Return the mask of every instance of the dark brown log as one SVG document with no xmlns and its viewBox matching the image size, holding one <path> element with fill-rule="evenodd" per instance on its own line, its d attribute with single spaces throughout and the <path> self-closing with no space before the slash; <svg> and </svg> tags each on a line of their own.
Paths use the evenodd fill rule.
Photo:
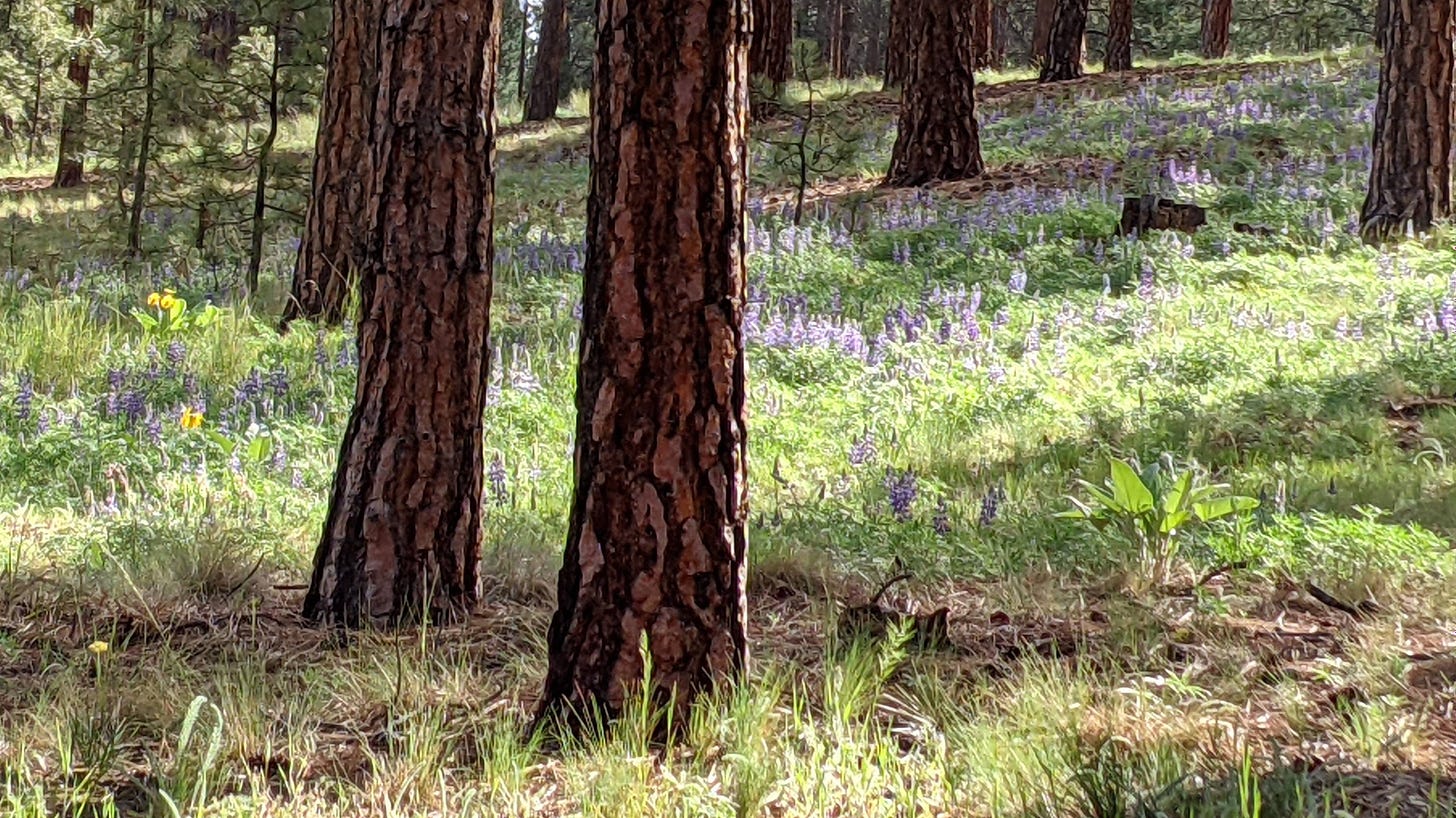
<svg viewBox="0 0 1456 818">
<path fill-rule="evenodd" d="M 1204 10 L 1201 33 L 1202 56 L 1207 59 L 1220 59 L 1226 57 L 1229 50 L 1233 0 L 1204 0 Z"/>
<path fill-rule="evenodd" d="M 1133 25 L 1133 0 L 1110 0 L 1106 51 L 1104 61 L 1104 70 L 1109 72 L 1128 71 L 1133 69 L 1132 45 Z"/>
<path fill-rule="evenodd" d="M 1039 80 L 1044 83 L 1070 80 L 1079 78 L 1084 74 L 1082 65 L 1089 0 L 1056 0 L 1052 19 L 1045 58 Z"/>
<path fill-rule="evenodd" d="M 549 667 L 538 723 L 617 715 L 644 675 L 643 638 L 652 661 L 650 700 L 683 711 L 702 693 L 742 672 L 747 660 L 744 584 L 746 570 L 745 303 L 745 220 L 748 0 L 639 0 L 634 3 L 600 3 L 593 97 L 592 157 L 577 405 L 576 484 L 555 614 L 548 634 Z"/>
<path fill-rule="evenodd" d="M 1382 61 L 1378 100 L 1375 111 L 1372 172 L 1361 216 L 1361 233 L 1366 242 L 1378 243 L 1408 228 L 1422 232 L 1451 214 L 1452 87 L 1453 81 L 1453 10 L 1449 0 L 1392 0 L 1380 38 Z"/>
<path fill-rule="evenodd" d="M 777 99 L 790 77 L 790 53 L 793 25 L 791 0 L 752 0 L 753 16 L 753 30 L 749 53 L 749 65 L 751 74 L 767 83 L 770 98 Z"/>
<path fill-rule="evenodd" d="M 566 0 L 545 0 L 541 18 L 541 32 L 537 47 L 531 82 L 526 101 L 524 117 L 528 121 L 544 121 L 555 117 L 559 104 L 562 71 L 569 45 L 570 8 Z"/>
<path fill-rule="evenodd" d="M 1176 202 L 1153 195 L 1146 195 L 1139 197 L 1125 197 L 1119 235 L 1130 236 L 1156 230 L 1174 230 L 1190 234 L 1196 233 L 1198 229 L 1207 224 L 1207 214 L 1205 209 L 1196 205 Z"/>
<path fill-rule="evenodd" d="M 390 0 L 388 9 L 367 3 L 350 4 L 350 12 L 379 20 L 379 77 L 361 138 L 372 156 L 370 194 L 359 229 L 368 252 L 361 254 L 360 285 L 363 315 L 358 331 L 359 381 L 303 615 L 311 620 L 346 627 L 448 621 L 466 614 L 476 602 L 482 527 L 483 430 L 492 257 L 493 109 L 500 17 L 494 0 Z"/>
<path fill-rule="evenodd" d="M 311 196 L 290 298 L 284 309 L 283 324 L 299 318 L 334 324 L 341 322 L 361 260 L 361 227 L 370 195 L 372 157 L 365 137 L 377 102 L 379 26 L 383 11 L 374 0 L 335 0 L 332 11 L 331 45 L 315 148 Z"/>
<path fill-rule="evenodd" d="M 975 115 L 973 23 L 971 5 L 960 0 L 918 0 L 909 79 L 902 95 L 898 132 L 885 184 L 897 186 L 913 186 L 935 181 L 951 181 L 979 176 L 984 170 Z"/>
<path fill-rule="evenodd" d="M 89 45 L 81 45 L 72 50 L 68 67 L 68 76 L 76 95 L 67 99 L 63 107 L 58 164 L 53 183 L 55 188 L 69 188 L 81 185 L 84 180 L 85 129 L 89 97 L 89 86 L 91 70 L 91 50 Z M 94 8 L 88 4 L 76 3 L 72 9 L 73 34 L 79 39 L 90 37 L 94 19 Z"/>
</svg>

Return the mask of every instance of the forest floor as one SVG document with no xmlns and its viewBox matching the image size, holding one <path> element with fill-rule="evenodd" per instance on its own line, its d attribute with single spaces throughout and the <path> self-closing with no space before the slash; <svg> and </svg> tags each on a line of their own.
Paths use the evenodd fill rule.
<svg viewBox="0 0 1456 818">
<path fill-rule="evenodd" d="M 606 733 L 547 752 L 524 735 L 539 688 L 570 485 L 569 447 L 586 166 L 583 122 L 502 129 L 483 604 L 465 624 L 347 636 L 306 626 L 297 613 L 355 383 L 352 327 L 274 333 L 272 319 L 296 245 L 292 227 L 269 240 L 264 300 L 235 305 L 236 253 L 192 249 L 192 210 L 157 208 L 148 219 L 145 263 L 123 262 L 107 194 L 18 188 L 1 200 L 0 407 L 0 813 L 38 815 L 658 815 L 1324 818 L 1456 816 L 1456 473 L 1456 253 L 1446 232 L 1378 251 L 1361 246 L 1352 224 L 1363 194 L 1376 72 L 1364 54 L 1230 65 L 1168 67 L 1045 90 L 1013 81 L 983 87 L 981 117 L 989 180 L 911 192 L 877 188 L 893 139 L 893 99 L 856 85 L 792 92 L 788 106 L 755 131 L 752 206 L 750 683 L 697 708 L 677 747 L 653 745 L 657 716 L 639 705 Z M 1115 473 L 1109 458 L 1133 459 L 1190 475 L 1194 486 L 1260 500 L 1259 507 L 1143 544 L 1118 524 L 1100 529 L 1061 515 Z M 889 590 L 884 604 L 911 613 L 950 609 L 950 646 L 938 651 L 842 633 L 839 614 L 903 570 L 914 578 Z M 1197 233 L 1115 238 L 1122 194 L 1155 192 L 1208 207 L 1210 223 Z M 201 319 L 159 334 L 130 315 L 159 288 L 174 287 Z M 798 133 L 816 157 L 797 226 Z M 179 423 L 184 408 L 204 413 L 201 430 Z"/>
</svg>

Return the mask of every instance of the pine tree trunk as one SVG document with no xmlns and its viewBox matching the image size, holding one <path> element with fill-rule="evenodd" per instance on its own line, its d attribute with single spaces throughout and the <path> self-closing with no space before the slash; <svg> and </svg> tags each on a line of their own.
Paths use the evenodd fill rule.
<svg viewBox="0 0 1456 818">
<path fill-rule="evenodd" d="M 984 171 L 975 114 L 973 69 L 976 59 L 972 39 L 973 9 L 961 0 L 920 0 L 914 31 L 910 75 L 902 97 L 898 131 L 886 184 L 909 187 L 935 181 L 948 181 L 976 177 Z"/>
<path fill-rule="evenodd" d="M 990 59 L 990 68 L 997 70 L 1004 69 L 1006 65 L 1009 24 L 1007 7 L 1004 0 L 992 0 L 993 16 L 993 33 L 991 39 L 992 48 Z"/>
<path fill-rule="evenodd" d="M 245 284 L 249 295 L 256 295 L 259 287 L 259 278 L 262 262 L 266 223 L 267 188 L 273 164 L 272 155 L 279 129 L 280 63 L 282 59 L 279 48 L 282 38 L 282 26 L 276 21 L 271 28 L 274 45 L 273 57 L 269 66 L 269 94 L 267 104 L 268 126 L 263 140 L 259 145 L 255 161 L 255 183 L 253 209 L 251 217 L 249 258 Z M 203 240 L 200 230 L 198 242 L 200 248 Z"/>
<path fill-rule="evenodd" d="M 216 8 L 205 11 L 200 26 L 198 48 L 200 56 L 210 61 L 220 70 L 224 70 L 229 66 L 232 52 L 240 42 L 241 36 L 238 11 L 233 8 Z"/>
<path fill-rule="evenodd" d="M 365 136 L 373 117 L 379 71 L 378 40 L 382 7 L 372 0 L 334 0 L 328 67 L 321 106 L 313 165 L 312 188 L 292 289 L 283 317 L 284 327 L 296 318 L 340 324 L 361 262 L 360 231 L 370 195 L 371 157 Z"/>
<path fill-rule="evenodd" d="M 916 11 L 917 0 L 890 0 L 890 20 L 885 59 L 885 89 L 902 87 L 908 77 L 912 45 L 911 39 Z"/>
<path fill-rule="evenodd" d="M 1043 63 L 1040 81 L 1044 83 L 1076 79 L 1082 76 L 1082 64 L 1089 0 L 1056 0 L 1047 47 L 1046 59 Z"/>
<path fill-rule="evenodd" d="M 752 0 L 753 16 L 753 31 L 749 54 L 750 71 L 754 76 L 761 77 L 769 84 L 773 98 L 777 98 L 790 77 L 790 51 L 793 25 L 791 0 Z"/>
<path fill-rule="evenodd" d="M 1046 59 L 1050 41 L 1052 25 L 1056 12 L 1056 7 L 1059 0 L 1036 0 L 1033 32 L 1029 62 L 1035 66 L 1042 66 Z"/>
<path fill-rule="evenodd" d="M 468 612 L 476 601 L 482 531 L 483 413 L 487 384 L 489 311 L 491 291 L 495 76 L 500 20 L 494 0 L 391 0 L 389 16 L 361 3 L 351 11 L 379 19 L 379 78 L 361 138 L 376 161 L 360 231 L 368 251 L 361 256 L 360 281 L 363 316 L 358 330 L 359 374 L 354 407 L 341 449 L 332 496 L 303 612 L 310 620 L 348 627 L 452 620 Z"/>
<path fill-rule="evenodd" d="M 683 709 L 714 685 L 740 675 L 747 661 L 744 585 L 747 557 L 744 308 L 746 293 L 745 202 L 748 0 L 640 0 L 633 4 L 600 2 L 594 92 L 592 163 L 577 404 L 576 487 L 558 590 L 558 608 L 548 633 L 549 667 L 538 722 L 616 716 L 644 671 L 639 642 L 645 637 L 652 662 L 651 699 Z"/>
<path fill-rule="evenodd" d="M 145 28 L 141 30 L 145 42 L 141 52 L 143 56 L 143 115 L 139 127 L 138 145 L 135 168 L 133 175 L 128 232 L 128 252 L 133 257 L 139 257 L 141 253 L 141 230 L 146 204 L 150 162 L 156 115 L 156 76 L 157 72 L 156 41 L 153 32 L 153 20 L 154 10 L 152 0 L 145 0 L 143 18 Z"/>
<path fill-rule="evenodd" d="M 975 58 L 975 69 L 980 70 L 991 68 L 993 63 L 995 27 L 994 18 L 994 0 L 973 0 L 974 17 L 973 22 L 973 42 Z"/>
<path fill-rule="evenodd" d="M 835 76 L 840 77 L 852 76 L 854 72 L 855 45 L 858 32 L 858 18 L 855 0 L 839 0 L 839 25 L 837 35 Z"/>
<path fill-rule="evenodd" d="M 1374 125 L 1373 162 L 1368 194 L 1362 209 L 1362 235 L 1368 243 L 1377 243 L 1410 226 L 1419 232 L 1451 214 L 1451 182 L 1453 51 L 1453 12 L 1450 0 L 1391 0 L 1385 28 L 1380 32 L 1382 68 Z"/>
<path fill-rule="evenodd" d="M 75 98 L 67 100 L 63 106 L 58 165 L 52 185 L 57 188 L 69 188 L 81 185 L 84 179 L 85 126 L 88 105 L 91 59 L 89 46 L 78 46 L 71 55 L 68 67 L 68 77 L 76 92 Z M 73 32 L 78 38 L 89 37 L 92 29 L 94 14 L 92 6 L 78 3 L 72 9 Z"/>
<path fill-rule="evenodd" d="M 545 0 L 541 18 L 541 30 L 530 87 L 526 100 L 525 117 L 526 121 L 544 121 L 555 117 L 559 103 L 562 71 L 569 45 L 569 7 L 566 0 Z"/>
<path fill-rule="evenodd" d="M 1108 72 L 1127 71 L 1133 69 L 1132 48 L 1133 20 L 1133 7 L 1132 0 L 1110 0 L 1107 43 L 1103 69 Z"/>
<path fill-rule="evenodd" d="M 1229 50 L 1233 0 L 1204 0 L 1204 12 L 1201 35 L 1202 47 L 1202 56 L 1207 59 L 1220 59 L 1226 57 Z"/>
</svg>

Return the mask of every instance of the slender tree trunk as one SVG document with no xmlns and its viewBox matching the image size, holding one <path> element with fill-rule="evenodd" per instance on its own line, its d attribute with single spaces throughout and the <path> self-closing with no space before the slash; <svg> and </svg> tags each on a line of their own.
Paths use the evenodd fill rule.
<svg viewBox="0 0 1456 818">
<path fill-rule="evenodd" d="M 1046 55 L 1040 78 L 1041 83 L 1076 79 L 1082 76 L 1082 64 L 1089 0 L 1056 0 Z"/>
<path fill-rule="evenodd" d="M 279 121 L 279 69 L 280 63 L 279 48 L 282 26 L 275 22 L 273 26 L 274 53 L 269 72 L 268 129 L 257 151 L 255 185 L 251 229 L 249 262 L 245 284 L 249 295 L 255 295 L 258 291 L 264 241 L 267 197 L 267 185 L 272 167 L 271 156 L 277 137 Z"/>
<path fill-rule="evenodd" d="M 836 41 L 836 63 L 833 74 L 838 77 L 847 77 L 853 75 L 853 63 L 856 39 L 858 32 L 858 18 L 855 0 L 838 0 L 839 12 L 839 23 Z"/>
<path fill-rule="evenodd" d="M 973 10 L 973 24 L 972 28 L 976 70 L 984 70 L 990 68 L 993 60 L 995 30 L 994 25 L 994 0 L 972 0 Z"/>
<path fill-rule="evenodd" d="M 313 166 L 312 190 L 290 298 L 283 314 L 283 326 L 299 318 L 334 324 L 341 322 L 361 260 L 361 240 L 359 234 L 371 194 L 372 158 L 365 135 L 375 114 L 379 68 L 380 9 L 367 0 L 335 0 L 333 10 L 328 69 L 321 105 Z"/>
<path fill-rule="evenodd" d="M 962 0 L 920 0 L 915 22 L 910 74 L 900 105 L 899 129 L 885 184 L 900 186 L 920 185 L 933 181 L 949 181 L 975 177 L 984 172 L 975 113 L 973 68 L 975 64 L 973 8 Z"/>
<path fill-rule="evenodd" d="M 1202 46 L 1202 56 L 1207 59 L 1220 59 L 1226 57 L 1229 50 L 1233 0 L 1204 0 L 1204 11 L 1201 36 Z M 1418 2 L 1429 2 L 1429 0 L 1418 0 Z"/>
<path fill-rule="evenodd" d="M 529 6 L 528 0 L 522 0 L 521 7 L 521 26 L 519 42 L 516 84 L 516 99 L 522 102 L 524 112 L 526 66 L 528 58 L 528 30 L 530 21 Z"/>
<path fill-rule="evenodd" d="M 146 194 L 155 115 L 157 67 L 153 26 L 153 6 L 150 0 L 146 0 L 144 13 L 145 37 L 143 72 L 144 109 L 139 129 L 135 171 L 133 176 L 130 218 L 128 233 L 128 250 L 133 257 L 141 255 L 141 226 L 146 204 Z"/>
<path fill-rule="evenodd" d="M 482 533 L 483 421 L 489 356 L 487 349 L 491 285 L 495 75 L 501 14 L 494 0 L 390 0 L 388 16 L 376 2 L 355 4 L 353 12 L 381 20 L 377 96 L 363 137 L 376 160 L 361 232 L 367 247 L 360 270 L 363 315 L 358 334 L 360 365 L 355 404 L 341 449 L 332 496 L 303 612 L 308 619 L 348 627 L 446 621 L 465 615 L 476 603 Z"/>
<path fill-rule="evenodd" d="M 1004 69 L 1006 65 L 1008 33 L 1009 29 L 1008 12 L 1004 0 L 992 0 L 993 20 L 992 49 L 990 59 L 990 67 L 996 70 Z"/>
<path fill-rule="evenodd" d="M 91 69 L 91 50 L 89 44 L 78 44 L 71 54 L 68 69 L 68 77 L 75 90 L 75 97 L 66 101 L 63 107 L 58 164 L 52 185 L 57 188 L 69 188 L 81 185 L 84 179 L 85 124 L 89 97 L 89 85 Z M 92 6 L 78 2 L 72 9 L 73 34 L 79 39 L 90 38 L 94 15 Z"/>
<path fill-rule="evenodd" d="M 36 61 L 36 69 L 30 120 L 28 130 L 27 162 L 33 162 L 38 149 L 41 109 L 43 98 L 43 83 L 45 68 L 44 58 L 38 57 Z"/>
<path fill-rule="evenodd" d="M 1046 59 L 1050 41 L 1052 26 L 1059 0 L 1036 0 L 1034 24 L 1029 62 L 1035 66 L 1042 66 Z"/>
<path fill-rule="evenodd" d="M 11 25 L 15 0 L 0 0 L 0 34 L 10 33 Z"/>
<path fill-rule="evenodd" d="M 890 21 L 885 60 L 885 89 L 901 87 L 908 76 L 912 45 L 910 41 L 916 9 L 917 0 L 890 0 Z"/>
<path fill-rule="evenodd" d="M 1133 68 L 1132 50 L 1133 20 L 1133 0 L 1110 0 L 1107 42 L 1104 64 L 1104 70 L 1109 72 L 1128 71 Z"/>
<path fill-rule="evenodd" d="M 749 54 L 749 66 L 752 74 L 768 84 L 771 99 L 778 99 L 790 75 L 790 49 L 792 37 L 793 13 L 791 0 L 752 0 L 753 14 L 753 31 Z"/>
<path fill-rule="evenodd" d="M 747 659 L 744 583 L 747 557 L 744 309 L 746 278 L 745 220 L 748 0 L 640 0 L 633 4 L 600 2 L 594 90 L 592 161 L 577 407 L 576 485 L 555 614 L 548 635 L 549 669 L 538 724 L 562 716 L 568 720 L 617 715 L 644 672 L 641 641 L 652 656 L 651 698 L 659 704 L 673 703 L 681 713 L 697 695 L 743 672 Z"/>
<path fill-rule="evenodd" d="M 540 34 L 533 73 L 525 108 L 525 120 L 530 121 L 543 121 L 555 117 L 559 102 L 562 70 L 569 46 L 569 6 L 566 0 L 545 0 L 542 13 Z"/>
<path fill-rule="evenodd" d="M 1367 196 L 1362 209 L 1362 234 L 1366 241 L 1375 244 L 1408 227 L 1424 232 L 1437 220 L 1451 216 L 1451 180 L 1453 56 L 1453 12 L 1450 0 L 1393 0 L 1380 39 L 1383 53 L 1379 95 L 1375 111 L 1372 173 Z"/>
</svg>

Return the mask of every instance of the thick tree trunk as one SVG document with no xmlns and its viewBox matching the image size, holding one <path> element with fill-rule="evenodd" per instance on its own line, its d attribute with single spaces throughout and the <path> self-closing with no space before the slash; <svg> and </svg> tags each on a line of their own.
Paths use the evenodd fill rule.
<svg viewBox="0 0 1456 818">
<path fill-rule="evenodd" d="M 369 0 L 334 0 L 328 68 L 321 105 L 313 166 L 312 189 L 292 289 L 283 317 L 284 326 L 297 318 L 340 324 L 361 262 L 359 232 L 369 200 L 372 159 L 365 136 L 375 111 L 379 70 L 378 41 L 382 10 Z"/>
<path fill-rule="evenodd" d="M 1036 67 L 1044 64 L 1049 47 L 1052 26 L 1056 11 L 1056 7 L 1059 0 L 1036 0 L 1033 32 L 1029 62 Z"/>
<path fill-rule="evenodd" d="M 885 59 L 885 78 L 884 87 L 888 89 L 901 87 L 908 77 L 912 46 L 911 41 L 918 0 L 890 0 L 890 20 Z"/>
<path fill-rule="evenodd" d="M 526 121 L 544 121 L 555 117 L 559 102 L 562 70 L 569 46 L 569 6 L 566 0 L 545 0 L 541 18 L 541 29 L 529 92 L 526 100 L 525 117 Z"/>
<path fill-rule="evenodd" d="M 975 114 L 973 69 L 975 61 L 972 5 L 959 0 L 919 0 L 915 24 L 909 80 L 902 96 L 898 133 L 885 183 L 901 187 L 976 177 L 984 171 Z"/>
<path fill-rule="evenodd" d="M 858 15 L 855 0 L 839 0 L 839 24 L 836 38 L 834 75 L 838 77 L 847 77 L 854 74 L 855 45 L 858 33 Z"/>
<path fill-rule="evenodd" d="M 1204 11 L 1201 34 L 1202 56 L 1207 59 L 1220 59 L 1226 57 L 1229 50 L 1233 0 L 1204 0 Z M 1418 0 L 1418 2 L 1428 2 L 1428 0 Z"/>
<path fill-rule="evenodd" d="M 993 18 L 993 33 L 991 37 L 991 45 L 990 68 L 997 70 L 1004 69 L 1006 65 L 1009 24 L 1007 7 L 1004 0 L 992 0 Z"/>
<path fill-rule="evenodd" d="M 242 32 L 239 23 L 239 14 L 235 8 L 226 7 L 206 10 L 200 22 L 198 46 L 199 55 L 213 63 L 219 70 L 224 70 L 229 66 L 232 52 L 240 41 Z"/>
<path fill-rule="evenodd" d="M 1076 79 L 1082 76 L 1082 65 L 1089 0 L 1056 0 L 1046 54 L 1040 77 L 1040 82 L 1052 82 Z"/>
<path fill-rule="evenodd" d="M 994 59 L 995 41 L 994 0 L 973 0 L 973 43 L 976 70 L 984 70 L 992 67 Z"/>
<path fill-rule="evenodd" d="M 476 602 L 482 528 L 483 412 L 487 384 L 489 311 L 491 291 L 495 76 L 500 16 L 494 0 L 390 0 L 388 16 L 372 3 L 352 5 L 352 12 L 380 20 L 379 78 L 362 138 L 375 160 L 365 221 L 358 225 L 367 248 L 360 270 L 363 316 L 358 330 L 359 375 L 354 408 L 341 449 L 332 496 L 304 608 L 308 619 L 348 627 L 452 620 L 468 612 Z"/>
<path fill-rule="evenodd" d="M 1133 20 L 1133 0 L 1110 0 L 1107 41 L 1104 63 L 1104 70 L 1109 72 L 1126 71 L 1133 69 L 1132 48 Z"/>
<path fill-rule="evenodd" d="M 558 591 L 558 608 L 548 633 L 549 667 L 538 723 L 617 715 L 644 673 L 641 640 L 651 654 L 651 700 L 683 710 L 707 689 L 742 672 L 747 660 L 744 584 L 747 552 L 744 309 L 746 290 L 745 201 L 748 0 L 642 0 L 599 4 L 581 353 L 577 399 L 576 488 Z"/>
<path fill-rule="evenodd" d="M 751 73 L 768 84 L 772 98 L 777 98 L 790 77 L 790 51 L 793 27 L 793 12 L 791 0 L 752 0 L 753 16 L 753 31 L 749 54 L 749 65 Z"/>
<path fill-rule="evenodd" d="M 84 179 L 85 125 L 88 105 L 91 58 L 89 45 L 78 45 L 71 54 L 68 69 L 68 77 L 75 90 L 75 98 L 67 100 L 63 107 L 58 164 L 53 186 L 59 188 L 69 188 L 81 185 Z M 92 6 L 77 2 L 72 9 L 73 34 L 78 38 L 87 38 L 91 33 L 94 15 Z"/>
<path fill-rule="evenodd" d="M 1380 41 L 1383 54 L 1379 95 L 1375 112 L 1372 172 L 1367 196 L 1362 209 L 1362 234 L 1367 242 L 1376 243 L 1410 226 L 1417 231 L 1429 229 L 1434 221 L 1451 216 L 1451 180 L 1453 56 L 1453 12 L 1450 0 L 1392 0 Z"/>
</svg>

